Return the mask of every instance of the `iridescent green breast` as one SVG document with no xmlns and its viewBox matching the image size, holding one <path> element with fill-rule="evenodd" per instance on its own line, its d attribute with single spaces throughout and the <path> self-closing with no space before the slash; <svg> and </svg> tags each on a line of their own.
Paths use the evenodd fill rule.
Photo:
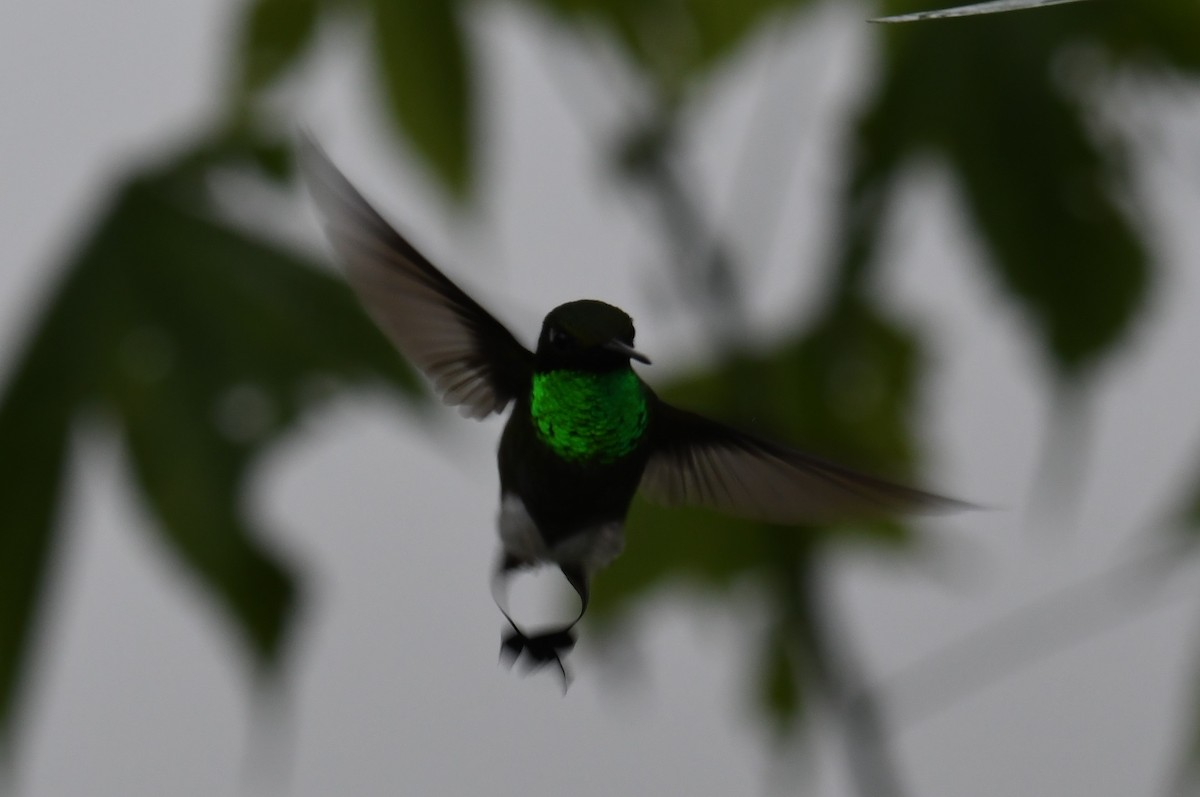
<svg viewBox="0 0 1200 797">
<path fill-rule="evenodd" d="M 540 439 L 560 457 L 575 462 L 612 462 L 633 452 L 645 433 L 648 415 L 646 396 L 639 379 L 631 370 L 597 373 L 567 370 L 555 370 L 534 375 L 531 402 L 532 419 Z"/>
</svg>

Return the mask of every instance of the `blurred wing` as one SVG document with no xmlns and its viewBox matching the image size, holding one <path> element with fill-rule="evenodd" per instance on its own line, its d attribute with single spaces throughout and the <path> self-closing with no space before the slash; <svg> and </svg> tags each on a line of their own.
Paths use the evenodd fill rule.
<svg viewBox="0 0 1200 797">
<path fill-rule="evenodd" d="M 445 402 L 462 407 L 464 414 L 478 418 L 501 411 L 530 385 L 533 355 L 515 339 L 505 327 L 437 269 L 380 216 L 311 139 L 305 138 L 299 147 L 302 172 L 321 215 L 325 231 L 343 265 L 347 278 L 368 312 L 397 348 L 432 380 Z"/>
<path fill-rule="evenodd" d="M 838 520 L 877 518 L 912 511 L 941 511 L 970 508 L 968 504 L 888 482 L 739 431 L 709 419 L 661 403 L 653 416 L 652 451 L 639 488 L 649 500 L 663 505 L 704 507 L 743 518 L 781 524 L 798 524 Z"/>
<path fill-rule="evenodd" d="M 942 9 L 876 18 L 870 22 L 896 23 L 997 13 L 1056 5 L 1081 1 L 1079 0 L 990 0 L 986 2 L 982 2 Z"/>
</svg>

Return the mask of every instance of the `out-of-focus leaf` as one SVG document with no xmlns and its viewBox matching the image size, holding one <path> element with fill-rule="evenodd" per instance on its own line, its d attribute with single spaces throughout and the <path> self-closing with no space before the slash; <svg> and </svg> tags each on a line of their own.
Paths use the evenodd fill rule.
<svg viewBox="0 0 1200 797">
<path fill-rule="evenodd" d="M 392 118 L 436 174 L 456 197 L 463 198 L 468 194 L 472 181 L 475 108 L 471 73 L 456 4 L 447 0 L 372 0 L 375 48 Z"/>
<path fill-rule="evenodd" d="M 749 0 L 745 2 L 731 3 L 724 0 L 688 0 L 683 4 L 691 15 L 702 55 L 701 63 L 705 65 L 713 63 L 730 52 L 757 26 L 771 21 L 777 13 L 789 9 L 796 9 L 808 4 L 806 0 Z"/>
<path fill-rule="evenodd" d="M 1164 66 L 1194 74 L 1200 72 L 1200 49 L 1195 46 L 1200 34 L 1200 5 L 1190 0 L 1140 0 L 1135 3 L 1109 2 L 1097 2 L 1088 15 L 1079 17 L 1080 23 L 1086 25 L 1089 35 L 1103 44 L 1112 54 L 1123 60 L 1149 66 Z"/>
<path fill-rule="evenodd" d="M 851 296 L 833 302 L 830 311 L 805 333 L 767 353 L 737 355 L 713 370 L 680 379 L 658 392 L 668 401 L 862 468 L 892 475 L 909 470 L 915 451 L 907 421 L 914 395 L 919 358 L 918 342 L 865 301 Z M 796 586 L 826 543 L 863 535 L 875 543 L 900 549 L 913 539 L 908 529 L 897 520 L 820 528 L 777 527 L 737 520 L 701 510 L 669 510 L 636 501 L 627 526 L 625 553 L 597 577 L 587 620 L 602 627 L 619 623 L 642 596 L 671 584 L 720 592 L 747 578 L 770 588 L 759 593 L 766 603 L 757 615 L 780 617 L 758 654 L 763 669 L 752 687 L 758 703 L 774 721 L 778 733 L 791 735 L 803 718 L 806 677 L 828 678 L 829 665 L 812 634 L 814 608 Z"/>
<path fill-rule="evenodd" d="M 915 453 L 907 424 L 915 383 L 918 350 L 914 339 L 864 304 L 845 303 L 806 334 L 764 355 L 739 355 L 711 371 L 678 380 L 658 392 L 670 402 L 854 466 L 888 475 L 907 472 Z M 664 509 L 638 500 L 629 519 L 626 552 L 598 576 L 588 616 L 602 621 L 619 615 L 636 597 L 678 579 L 705 588 L 725 589 L 740 578 L 774 569 L 781 545 L 797 535 L 823 539 L 866 535 L 874 541 L 901 547 L 911 540 L 908 530 L 897 521 L 877 521 L 824 528 L 782 528 L 738 520 L 702 510 Z"/>
<path fill-rule="evenodd" d="M 1123 207 L 1123 161 L 1115 145 L 1090 130 L 1082 105 L 1053 80 L 1055 59 L 1074 38 L 1060 26 L 1045 23 L 1061 13 L 1048 9 L 1038 14 L 1039 25 L 1030 25 L 1030 15 L 1012 15 L 888 29 L 884 81 L 862 120 L 853 182 L 859 195 L 888 190 L 900 168 L 912 157 L 932 151 L 947 159 L 974 222 L 987 242 L 987 261 L 1005 288 L 1026 309 L 1052 362 L 1066 375 L 1075 375 L 1123 339 L 1144 299 L 1148 280 L 1147 254 Z"/>
<path fill-rule="evenodd" d="M 1200 679 L 1193 675 L 1193 683 L 1191 687 L 1190 712 L 1185 728 L 1180 734 L 1182 742 L 1178 747 L 1178 758 L 1174 763 L 1173 781 L 1170 789 L 1164 790 L 1164 794 L 1184 796 L 1200 793 L 1200 698 L 1200 692 L 1196 691 L 1195 685 Z M 1167 525 L 1178 534 L 1181 545 L 1170 550 L 1170 559 L 1165 563 L 1173 567 L 1194 565 L 1197 546 L 1200 542 L 1200 489 L 1193 487 L 1194 493 L 1181 512 Z"/>
<path fill-rule="evenodd" d="M 1184 522 L 1190 531 L 1200 534 L 1200 493 L 1198 493 L 1187 509 L 1184 515 Z"/>
<path fill-rule="evenodd" d="M 53 535 L 54 508 L 70 428 L 79 411 L 98 406 L 116 423 L 130 455 L 138 485 L 159 523 L 153 529 L 229 613 L 258 662 L 275 664 L 295 603 L 295 582 L 285 566 L 263 543 L 245 502 L 245 475 L 255 456 L 293 424 L 305 407 L 349 382 L 374 382 L 408 394 L 415 390 L 414 379 L 339 280 L 303 258 L 245 234 L 208 214 L 199 201 L 202 156 L 190 152 L 167 169 L 130 181 L 121 189 L 72 263 L 0 404 L 0 496 L 6 507 L 0 521 L 0 725 L 8 722 Z"/>
<path fill-rule="evenodd" d="M 1186 498 L 1187 502 L 1180 513 L 1177 508 L 1178 513 L 1169 526 L 1178 528 L 1189 542 L 1200 542 L 1200 483 L 1196 483 L 1192 488 L 1193 493 Z"/>
<path fill-rule="evenodd" d="M 194 148 L 172 168 L 180 190 L 189 190 L 202 196 L 207 193 L 207 182 L 215 165 L 225 169 L 251 170 L 274 181 L 281 183 L 289 182 L 294 174 L 294 154 L 292 141 L 283 136 L 268 134 L 249 124 L 241 124 L 218 131 Z"/>
<path fill-rule="evenodd" d="M 800 676 L 800 663 L 795 660 L 794 649 L 797 641 L 780 628 L 771 633 L 764 646 L 761 670 L 758 680 L 759 690 L 759 705 L 764 714 L 771 719 L 778 734 L 785 736 L 793 733 L 804 709 L 804 684 Z"/>
<path fill-rule="evenodd" d="M 92 343 L 97 335 L 97 308 L 103 297 L 91 274 L 73 273 L 60 288 L 58 298 L 18 362 L 0 404 L 0 506 L 5 507 L 0 514 L 0 763 L 18 693 L 20 671 L 31 644 L 38 603 L 57 536 L 55 525 L 66 456 L 69 448 L 70 417 L 96 365 Z"/>
<path fill-rule="evenodd" d="M 250 97 L 268 85 L 293 64 L 312 40 L 316 29 L 319 0 L 253 0 L 246 7 L 246 16 L 241 28 L 242 33 L 240 90 L 241 96 Z"/>
<path fill-rule="evenodd" d="M 751 34 L 781 13 L 807 5 L 812 0 L 747 0 L 741 3 L 721 0 L 529 0 L 576 24 L 599 24 L 624 45 L 627 52 L 656 81 L 664 96 L 675 97 L 684 83 L 698 78 L 749 38 Z"/>
<path fill-rule="evenodd" d="M 90 267 L 106 269 L 123 290 L 111 300 L 121 313 L 114 314 L 103 380 L 104 401 L 118 415 L 142 490 L 157 514 L 167 541 L 226 604 L 258 655 L 269 661 L 276 655 L 292 601 L 293 582 L 257 542 L 241 505 L 244 471 L 253 453 L 293 422 L 305 399 L 322 380 L 357 380 L 375 373 L 403 387 L 411 384 L 394 354 L 368 324 L 342 284 L 302 259 L 262 243 L 179 205 L 168 185 L 136 182 L 125 192 L 108 224 L 114 246 L 93 249 Z"/>
</svg>

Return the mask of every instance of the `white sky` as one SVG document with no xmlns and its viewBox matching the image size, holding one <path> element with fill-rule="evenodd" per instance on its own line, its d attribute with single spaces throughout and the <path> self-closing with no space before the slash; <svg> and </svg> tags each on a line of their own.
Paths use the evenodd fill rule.
<svg viewBox="0 0 1200 797">
<path fill-rule="evenodd" d="M 744 651 L 758 605 L 746 590 L 721 603 L 673 593 L 654 601 L 634 628 L 631 678 L 588 655 L 587 638 L 573 659 L 577 680 L 565 699 L 552 678 L 518 678 L 495 665 L 501 624 L 487 591 L 496 487 L 492 459 L 499 423 L 470 425 L 452 416 L 430 436 L 372 397 L 344 401 L 307 425 L 264 463 L 258 499 L 281 545 L 309 577 L 306 616 L 291 671 L 290 736 L 274 755 L 252 730 L 247 674 L 221 618 L 151 537 L 111 445 L 84 445 L 22 725 L 20 792 L 31 797 L 292 794 L 676 794 L 807 793 L 830 797 L 851 794 L 835 733 L 821 732 L 816 773 L 782 763 L 748 709 Z M 1194 343 L 1200 336 L 1200 276 L 1187 266 L 1199 247 L 1200 169 L 1186 142 L 1200 121 L 1192 110 L 1164 103 L 1139 112 L 1162 129 L 1147 183 L 1167 269 L 1154 297 L 1157 315 L 1105 373 L 1090 404 L 1096 432 L 1074 521 L 1026 512 L 1050 407 L 1037 353 L 974 259 L 978 250 L 955 217 L 953 194 L 932 170 L 915 176 L 913 194 L 898 217 L 887 282 L 898 313 L 932 340 L 938 373 L 922 399 L 933 487 L 1003 509 L 938 522 L 955 567 L 915 566 L 858 555 L 834 564 L 840 615 L 871 672 L 885 676 L 973 630 L 1129 556 L 1185 479 L 1200 440 Z M 564 99 L 586 76 L 555 76 L 563 55 L 526 16 L 490 11 L 477 30 L 487 43 L 488 178 L 478 228 L 455 229 L 417 166 L 392 158 L 372 131 L 361 66 L 333 41 L 318 66 L 307 119 L 338 161 L 435 261 L 478 293 L 530 343 L 545 309 L 585 295 L 618 303 L 637 319 L 639 347 L 657 361 L 648 380 L 706 357 L 691 318 L 670 297 L 652 227 L 639 220 L 643 209 L 606 181 L 598 151 L 612 110 Z M 28 322 L 112 174 L 204 124 L 213 111 L 235 3 L 206 0 L 41 1 L 0 7 L 0 362 L 9 363 Z M 1169 588 L 1176 598 L 1057 653 L 930 717 L 897 729 L 897 747 L 912 795 L 1131 795 L 1158 789 L 1191 704 L 1194 571 Z M 730 230 L 740 255 L 754 265 L 752 305 L 764 336 L 787 320 L 816 283 L 796 265 L 822 262 L 838 115 L 856 97 L 870 32 L 853 7 L 821 15 L 819 28 L 774 32 L 760 49 L 733 62 L 698 115 L 692 158 L 706 205 Z M 779 177 L 782 228 L 739 214 L 728 190 L 745 148 L 746 121 L 760 100 L 780 141 L 752 131 L 751 147 L 778 147 L 769 163 L 796 162 Z M 1091 605 L 1059 609 L 1062 624 L 1087 626 Z"/>
</svg>

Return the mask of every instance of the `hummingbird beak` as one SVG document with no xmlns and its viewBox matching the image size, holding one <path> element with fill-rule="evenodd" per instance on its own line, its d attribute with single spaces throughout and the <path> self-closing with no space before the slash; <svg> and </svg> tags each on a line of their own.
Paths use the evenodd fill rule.
<svg viewBox="0 0 1200 797">
<path fill-rule="evenodd" d="M 616 352 L 648 365 L 652 363 L 649 358 L 621 340 L 615 338 L 602 345 L 605 349 Z"/>
</svg>

